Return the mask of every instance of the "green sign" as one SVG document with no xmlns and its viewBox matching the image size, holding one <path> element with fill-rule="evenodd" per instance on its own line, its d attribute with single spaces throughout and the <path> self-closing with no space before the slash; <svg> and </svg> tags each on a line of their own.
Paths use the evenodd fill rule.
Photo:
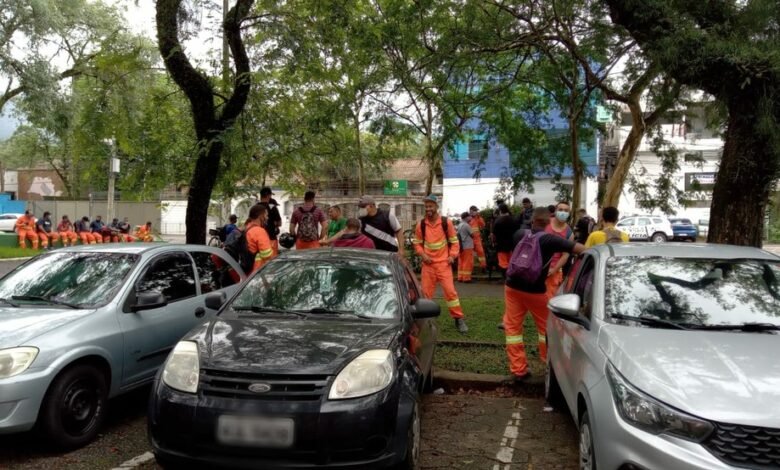
<svg viewBox="0 0 780 470">
<path fill-rule="evenodd" d="M 406 196 L 408 187 L 407 180 L 384 180 L 384 195 L 395 195 Z"/>
<path fill-rule="evenodd" d="M 604 123 L 611 122 L 613 119 L 613 115 L 612 110 L 600 105 L 596 107 L 596 118 L 597 122 Z"/>
</svg>

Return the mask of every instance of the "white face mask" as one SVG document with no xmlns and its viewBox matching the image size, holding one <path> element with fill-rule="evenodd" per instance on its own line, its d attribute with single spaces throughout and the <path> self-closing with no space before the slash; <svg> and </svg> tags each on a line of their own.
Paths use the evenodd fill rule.
<svg viewBox="0 0 780 470">
<path fill-rule="evenodd" d="M 367 208 L 359 208 L 358 213 L 358 217 L 366 217 L 368 214 L 368 212 Z"/>
</svg>

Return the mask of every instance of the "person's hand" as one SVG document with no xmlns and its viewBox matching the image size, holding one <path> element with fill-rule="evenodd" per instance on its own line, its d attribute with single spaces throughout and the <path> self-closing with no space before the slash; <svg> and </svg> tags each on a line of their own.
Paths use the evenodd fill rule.
<svg viewBox="0 0 780 470">
<path fill-rule="evenodd" d="M 425 254 L 424 254 L 421 256 L 423 263 L 427 264 L 431 264 L 432 262 L 432 260 L 429 255 Z"/>
<path fill-rule="evenodd" d="M 455 258 L 451 256 L 448 257 L 448 262 L 450 265 L 454 264 L 455 260 Z"/>
<path fill-rule="evenodd" d="M 560 270 L 560 268 L 556 268 L 558 269 L 552 269 L 548 271 L 548 277 L 551 277 L 558 273 Z"/>
</svg>

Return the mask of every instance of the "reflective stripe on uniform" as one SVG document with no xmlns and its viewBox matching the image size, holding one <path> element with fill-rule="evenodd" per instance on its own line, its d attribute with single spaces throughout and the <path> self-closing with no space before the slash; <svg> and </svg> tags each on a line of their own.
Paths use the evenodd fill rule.
<svg viewBox="0 0 780 470">
<path fill-rule="evenodd" d="M 449 242 L 455 244 L 453 243 L 458 243 L 458 239 L 457 236 L 455 237 L 450 237 L 448 240 Z"/>
<path fill-rule="evenodd" d="M 434 242 L 426 242 L 428 241 L 424 242 L 424 247 L 433 250 L 439 250 L 445 247 L 446 245 L 446 241 Z"/>
<path fill-rule="evenodd" d="M 540 334 L 539 336 L 538 334 L 538 342 L 546 344 L 546 338 L 545 336 Z"/>
<path fill-rule="evenodd" d="M 413 244 L 421 244 L 422 242 L 423 241 L 417 238 L 413 238 L 412 241 Z"/>
<path fill-rule="evenodd" d="M 447 301 L 446 304 L 449 309 L 450 308 L 454 308 L 460 306 L 460 302 L 459 299 L 454 299 L 450 301 Z"/>
<path fill-rule="evenodd" d="M 471 233 L 474 234 L 476 234 L 480 232 L 479 228 L 474 227 L 474 228 L 471 229 Z"/>
<path fill-rule="evenodd" d="M 517 344 L 522 345 L 523 343 L 523 336 L 521 335 L 516 335 L 514 336 L 506 336 L 506 344 L 508 345 Z"/>
<path fill-rule="evenodd" d="M 269 249 L 260 251 L 256 254 L 255 260 L 262 260 L 269 257 L 273 254 L 273 251 L 270 247 Z"/>
</svg>

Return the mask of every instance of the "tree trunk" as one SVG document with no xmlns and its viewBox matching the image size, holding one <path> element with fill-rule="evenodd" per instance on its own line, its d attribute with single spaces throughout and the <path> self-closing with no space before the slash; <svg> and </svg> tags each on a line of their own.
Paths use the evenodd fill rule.
<svg viewBox="0 0 780 470">
<path fill-rule="evenodd" d="M 752 89 L 752 93 L 743 93 L 729 101 L 729 117 L 724 147 L 710 210 L 708 242 L 761 247 L 765 214 L 771 190 L 780 165 L 771 151 L 771 141 L 757 128 L 758 122 L 757 110 L 761 109 L 760 91 Z"/>
<path fill-rule="evenodd" d="M 358 165 L 358 172 L 359 194 L 362 195 L 366 194 L 366 186 L 364 166 L 364 161 L 362 151 L 359 116 L 359 110 L 358 113 L 354 113 L 353 118 L 356 143 L 356 150 Z"/>
<path fill-rule="evenodd" d="M 223 145 L 220 140 L 212 140 L 206 148 L 201 149 L 201 155 L 196 162 L 195 170 L 191 179 L 188 195 L 188 202 L 185 221 L 186 225 L 186 243 L 203 244 L 206 239 L 206 223 L 211 200 L 211 194 L 216 181 Z"/>
<path fill-rule="evenodd" d="M 631 110 L 632 122 L 632 127 L 618 155 L 616 165 L 607 182 L 606 188 L 606 192 L 603 199 L 602 207 L 618 207 L 623 188 L 632 164 L 642 140 L 646 129 L 646 125 L 643 116 L 643 112 L 638 102 L 628 104 Z"/>
<path fill-rule="evenodd" d="M 572 174 L 573 182 L 571 207 L 574 212 L 581 207 L 582 193 L 581 195 L 582 182 L 584 178 L 584 168 L 580 157 L 578 143 L 578 132 L 577 123 L 570 119 L 569 122 L 572 165 L 573 175 Z"/>
</svg>

